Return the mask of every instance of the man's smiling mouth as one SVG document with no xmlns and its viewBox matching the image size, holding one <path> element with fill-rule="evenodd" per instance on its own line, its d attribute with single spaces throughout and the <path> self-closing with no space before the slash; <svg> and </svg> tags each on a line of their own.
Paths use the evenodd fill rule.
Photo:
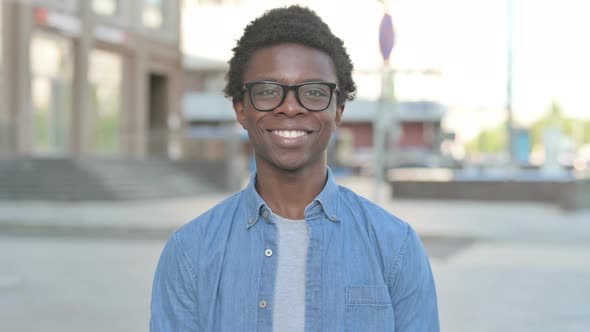
<svg viewBox="0 0 590 332">
<path fill-rule="evenodd" d="M 283 138 L 296 138 L 304 136 L 308 134 L 308 132 L 299 130 L 272 130 L 271 132 Z"/>
</svg>

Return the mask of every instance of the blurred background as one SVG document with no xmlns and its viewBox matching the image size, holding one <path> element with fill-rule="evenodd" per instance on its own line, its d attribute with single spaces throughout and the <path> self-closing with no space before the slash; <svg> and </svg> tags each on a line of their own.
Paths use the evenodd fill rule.
<svg viewBox="0 0 590 332">
<path fill-rule="evenodd" d="M 0 0 L 0 319 L 1 331 L 144 331 L 148 329 L 150 287 L 156 263 L 164 243 L 171 232 L 243 186 L 255 166 L 247 135 L 236 123 L 230 101 L 222 94 L 231 51 L 246 24 L 267 9 L 297 3 L 314 9 L 344 42 L 355 66 L 353 75 L 358 87 L 357 98 L 346 105 L 342 123 L 331 143 L 327 156 L 339 182 L 372 199 L 412 225 L 421 236 L 430 255 L 437 283 L 442 331 L 586 331 L 590 330 L 590 119 L 590 49 L 583 41 L 590 30 L 587 2 L 572 0 L 413 0 L 315 1 L 257 0 Z"/>
</svg>

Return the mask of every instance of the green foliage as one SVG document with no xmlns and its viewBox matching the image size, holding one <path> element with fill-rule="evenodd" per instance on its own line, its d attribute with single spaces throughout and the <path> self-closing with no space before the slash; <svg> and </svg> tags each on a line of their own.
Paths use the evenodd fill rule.
<svg viewBox="0 0 590 332">
<path fill-rule="evenodd" d="M 549 110 L 546 115 L 541 118 L 532 124 L 531 128 L 530 126 L 531 141 L 533 145 L 542 144 L 543 140 L 543 133 L 545 129 L 549 126 L 555 126 L 561 128 L 563 124 L 563 115 L 561 107 L 554 101 L 553 101 Z"/>
<path fill-rule="evenodd" d="M 570 137 L 575 140 L 580 138 L 580 144 L 585 144 L 590 143 L 590 120 L 583 121 L 583 120 L 571 118 L 567 118 L 563 113 L 561 106 L 557 102 L 553 101 L 547 114 L 538 120 L 530 126 L 531 140 L 534 144 L 543 144 L 543 133 L 546 128 L 550 126 L 554 126 L 560 129 L 563 135 Z M 584 135 L 579 138 L 575 136 L 582 134 Z"/>
<path fill-rule="evenodd" d="M 507 149 L 508 136 L 507 131 L 506 124 L 505 122 L 500 125 L 492 129 L 483 131 L 476 137 L 470 141 L 466 145 L 466 151 L 470 153 L 480 152 L 487 153 L 497 153 L 508 150 Z"/>
<path fill-rule="evenodd" d="M 583 130 L 583 138 L 582 143 L 585 144 L 590 144 L 590 120 L 586 121 L 585 121 L 582 126 Z"/>
<path fill-rule="evenodd" d="M 570 137 L 574 140 L 579 140 L 578 144 L 590 144 L 590 120 L 583 121 L 579 119 L 566 118 L 561 107 L 556 101 L 553 101 L 546 115 L 541 118 L 532 124 L 529 130 L 531 137 L 531 143 L 533 146 L 543 144 L 543 134 L 546 128 L 550 126 L 555 126 L 561 129 L 563 135 Z M 477 136 L 466 144 L 466 151 L 470 153 L 495 153 L 503 151 L 507 151 L 508 135 L 506 122 L 502 124 L 495 128 L 483 131 Z"/>
</svg>

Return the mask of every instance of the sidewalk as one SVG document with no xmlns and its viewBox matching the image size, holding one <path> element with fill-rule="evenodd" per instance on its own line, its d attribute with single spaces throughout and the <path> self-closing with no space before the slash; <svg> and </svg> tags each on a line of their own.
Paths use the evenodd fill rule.
<svg viewBox="0 0 590 332">
<path fill-rule="evenodd" d="M 154 269 L 166 238 L 172 231 L 205 211 L 230 194 L 216 194 L 212 195 L 152 201 L 93 202 L 88 203 L 0 201 L 0 253 L 0 265 L 6 268 L 0 272 L 0 290 L 5 297 L 4 306 L 0 306 L 0 320 L 12 330 L 33 331 L 31 317 L 44 322 L 43 329 L 49 331 L 81 330 L 102 331 L 115 325 L 126 331 L 143 331 L 149 319 L 149 297 Z M 378 200 L 385 208 L 412 225 L 423 238 L 437 286 L 441 331 L 531 331 L 540 332 L 567 331 L 576 332 L 589 331 L 588 297 L 590 284 L 590 210 L 567 213 L 551 205 L 513 203 L 452 201 L 392 200 L 385 187 Z M 336 180 L 367 198 L 373 198 L 372 178 L 343 177 Z M 59 236 L 26 237 L 21 234 L 55 235 Z M 128 241 L 128 237 L 137 237 L 140 241 Z M 84 236 L 100 235 L 90 240 Z M 66 240 L 61 235 L 74 235 Z M 123 318 L 121 312 L 131 313 Z"/>
<path fill-rule="evenodd" d="M 399 200 L 391 199 L 388 188 L 383 184 L 378 202 L 389 211 L 412 225 L 421 236 L 434 237 L 452 237 L 510 241 L 516 240 L 566 243 L 590 243 L 590 210 L 584 210 L 573 213 L 565 212 L 553 206 L 533 203 L 514 203 L 465 201 Z M 217 193 L 211 195 L 150 201 L 82 202 L 16 201 L 0 201 L 0 233 L 9 232 L 33 232 L 80 233 L 166 237 L 174 230 L 191 220 L 228 196 L 230 194 Z M 374 198 L 373 182 L 371 178 L 363 177 L 342 177 L 337 179 L 339 183 L 370 199 Z"/>
</svg>

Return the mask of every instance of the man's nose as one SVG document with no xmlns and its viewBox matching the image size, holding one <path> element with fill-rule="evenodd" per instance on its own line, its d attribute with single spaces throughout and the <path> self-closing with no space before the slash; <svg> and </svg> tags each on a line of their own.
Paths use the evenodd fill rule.
<svg viewBox="0 0 590 332">
<path fill-rule="evenodd" d="M 299 114 L 303 113 L 307 110 L 299 103 L 295 90 L 287 90 L 286 94 L 282 104 L 276 109 L 279 113 L 283 113 L 289 116 L 295 116 Z"/>
</svg>

